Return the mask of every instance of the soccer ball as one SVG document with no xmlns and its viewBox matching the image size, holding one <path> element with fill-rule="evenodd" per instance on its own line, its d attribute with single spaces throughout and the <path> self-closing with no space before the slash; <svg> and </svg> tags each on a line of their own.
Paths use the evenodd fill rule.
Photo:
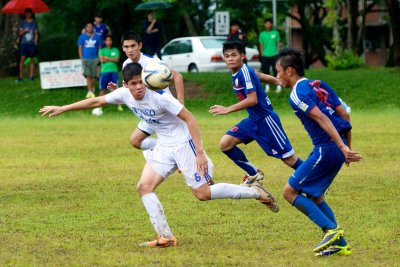
<svg viewBox="0 0 400 267">
<path fill-rule="evenodd" d="M 100 108 L 96 108 L 92 110 L 92 115 L 97 116 L 101 116 L 103 113 L 102 108 L 98 107 Z"/>
<path fill-rule="evenodd" d="M 145 86 L 151 89 L 154 89 L 159 90 L 168 87 L 171 82 L 173 78 L 172 70 L 165 62 L 159 61 L 157 62 L 152 62 L 146 65 L 143 69 L 141 74 L 142 80 Z"/>
</svg>

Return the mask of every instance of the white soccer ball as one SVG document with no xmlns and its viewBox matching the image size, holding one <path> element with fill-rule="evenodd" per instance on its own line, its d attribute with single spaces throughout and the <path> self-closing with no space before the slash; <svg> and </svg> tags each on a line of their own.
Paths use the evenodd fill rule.
<svg viewBox="0 0 400 267">
<path fill-rule="evenodd" d="M 101 116 L 103 113 L 102 108 L 96 108 L 92 110 L 92 115 L 97 116 Z"/>
<path fill-rule="evenodd" d="M 171 82 L 173 78 L 172 70 L 165 62 L 159 61 L 157 62 L 152 62 L 146 65 L 143 69 L 141 74 L 142 80 L 145 86 L 151 89 L 154 89 L 159 90 L 168 87 Z"/>
</svg>

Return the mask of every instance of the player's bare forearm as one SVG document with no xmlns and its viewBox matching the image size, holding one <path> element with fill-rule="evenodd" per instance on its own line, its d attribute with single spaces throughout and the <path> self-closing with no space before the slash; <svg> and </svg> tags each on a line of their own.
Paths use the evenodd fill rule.
<svg viewBox="0 0 400 267">
<path fill-rule="evenodd" d="M 216 115 L 223 115 L 242 110 L 255 105 L 258 103 L 257 94 L 254 92 L 252 92 L 246 95 L 248 97 L 239 102 L 235 104 L 228 107 L 223 106 L 219 105 L 214 105 L 209 108 L 209 113 L 211 113 L 215 116 Z"/>
<path fill-rule="evenodd" d="M 182 75 L 178 72 L 174 70 L 172 70 L 173 77 L 178 101 L 182 104 L 184 104 L 184 83 Z"/>
<path fill-rule="evenodd" d="M 278 79 L 273 76 L 266 74 L 258 72 L 256 72 L 257 75 L 260 80 L 261 81 L 268 84 L 281 85 L 281 83 Z"/>
<path fill-rule="evenodd" d="M 56 116 L 68 111 L 77 110 L 89 109 L 103 106 L 107 104 L 107 103 L 104 96 L 100 96 L 93 98 L 87 99 L 73 103 L 68 105 L 60 106 L 45 106 L 40 109 L 39 112 L 42 116 L 46 116 L 51 117 Z"/>
<path fill-rule="evenodd" d="M 193 142 L 195 146 L 197 159 L 197 168 L 199 172 L 203 175 L 205 175 L 205 174 L 208 169 L 208 164 L 202 144 L 201 139 L 199 127 L 196 119 L 190 111 L 189 111 L 185 108 L 183 108 L 181 112 L 178 115 L 179 118 L 186 122 L 189 131 L 192 137 Z"/>
</svg>

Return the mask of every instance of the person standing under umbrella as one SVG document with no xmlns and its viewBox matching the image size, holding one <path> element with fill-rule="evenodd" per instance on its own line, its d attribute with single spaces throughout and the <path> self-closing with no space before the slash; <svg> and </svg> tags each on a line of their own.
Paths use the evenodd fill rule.
<svg viewBox="0 0 400 267">
<path fill-rule="evenodd" d="M 162 26 L 160 22 L 156 19 L 154 11 L 149 11 L 147 15 L 147 19 L 144 26 L 144 41 L 145 49 L 149 56 L 154 56 L 155 53 L 160 60 L 161 58 L 161 34 Z"/>
<path fill-rule="evenodd" d="M 19 76 L 17 80 L 18 82 L 23 81 L 23 74 L 24 62 L 27 57 L 31 58 L 30 59 L 30 74 L 29 79 L 32 80 L 34 79 L 34 73 L 35 61 L 34 59 L 37 53 L 37 47 L 39 34 L 38 31 L 38 26 L 34 18 L 32 10 L 33 9 L 27 8 L 24 13 L 24 19 L 21 23 L 19 30 L 20 42 L 20 53 L 19 72 Z"/>
</svg>

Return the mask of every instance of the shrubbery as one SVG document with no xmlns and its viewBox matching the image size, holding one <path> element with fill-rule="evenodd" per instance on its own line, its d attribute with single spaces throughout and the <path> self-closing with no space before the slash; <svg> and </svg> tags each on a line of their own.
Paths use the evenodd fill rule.
<svg viewBox="0 0 400 267">
<path fill-rule="evenodd" d="M 341 55 L 328 55 L 327 54 L 326 59 L 328 63 L 328 67 L 332 69 L 339 70 L 354 69 L 359 67 L 363 65 L 363 63 L 359 56 L 355 54 L 351 51 L 347 50 L 348 51 L 344 51 Z"/>
</svg>

